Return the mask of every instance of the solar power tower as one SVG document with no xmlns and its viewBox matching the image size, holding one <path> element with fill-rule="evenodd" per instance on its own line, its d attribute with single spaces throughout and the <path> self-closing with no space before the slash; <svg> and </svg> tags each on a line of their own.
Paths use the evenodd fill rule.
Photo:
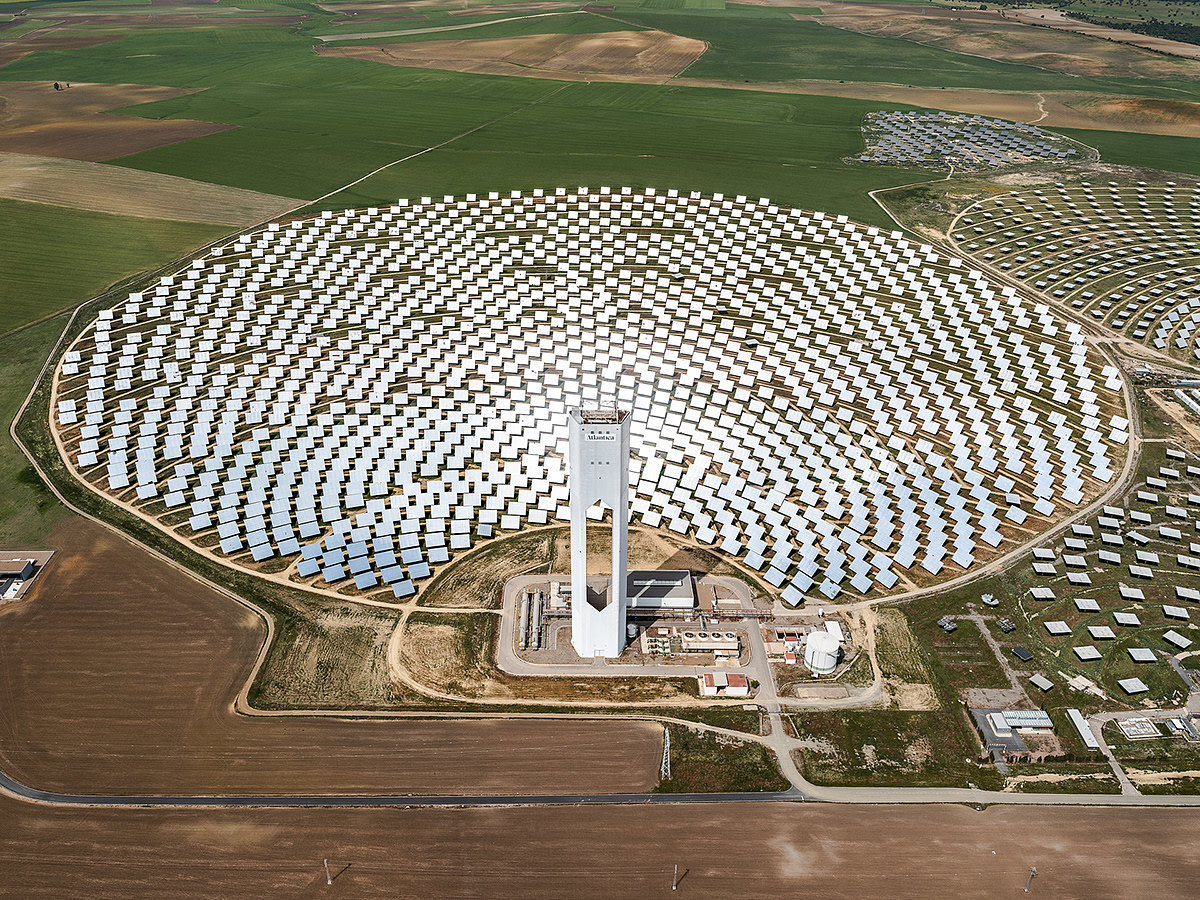
<svg viewBox="0 0 1200 900">
<path fill-rule="evenodd" d="M 569 483 L 571 526 L 572 643 L 579 657 L 618 657 L 623 649 L 626 623 L 629 492 L 628 477 L 631 417 L 629 411 L 612 408 L 584 409 L 569 409 Z M 599 500 L 613 511 L 611 575 L 605 589 L 599 591 L 587 584 L 587 512 Z"/>
</svg>

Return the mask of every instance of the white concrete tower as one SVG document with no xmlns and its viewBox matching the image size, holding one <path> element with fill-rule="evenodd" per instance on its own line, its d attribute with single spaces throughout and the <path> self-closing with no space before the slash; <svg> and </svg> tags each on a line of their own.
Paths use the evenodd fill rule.
<svg viewBox="0 0 1200 900">
<path fill-rule="evenodd" d="M 626 625 L 628 529 L 628 477 L 631 416 L 627 410 L 578 408 L 569 410 L 569 481 L 571 524 L 571 573 L 572 643 L 577 654 L 584 658 L 619 656 L 624 646 Z M 587 583 L 587 510 L 600 500 L 612 510 L 612 574 L 604 591 L 589 590 Z"/>
</svg>

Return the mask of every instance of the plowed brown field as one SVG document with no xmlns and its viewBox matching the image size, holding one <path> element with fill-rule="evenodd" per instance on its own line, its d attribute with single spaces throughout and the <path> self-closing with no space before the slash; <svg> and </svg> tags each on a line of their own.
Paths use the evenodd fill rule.
<svg viewBox="0 0 1200 900">
<path fill-rule="evenodd" d="M 120 215 L 246 226 L 280 214 L 301 204 L 300 200 L 156 173 L 92 162 L 0 152 L 0 197 L 43 203 Z"/>
<path fill-rule="evenodd" d="M 930 16 L 923 7 L 816 0 L 824 15 L 810 18 L 823 24 L 861 33 L 901 39 L 950 51 L 1071 74 L 1116 77 L 1198 77 L 1200 69 L 1196 59 L 1169 56 L 1134 45 L 1140 36 L 1125 32 L 1116 32 L 1132 40 L 1118 43 L 1072 29 L 1067 31 L 1041 27 L 1015 20 L 1012 12 L 1003 17 L 999 12 L 942 10 Z M 1199 54 L 1200 49 L 1182 44 Z"/>
<path fill-rule="evenodd" d="M 705 44 L 701 41 L 657 31 L 627 31 L 596 34 L 554 34 L 511 38 L 431 41 L 375 47 L 346 46 L 317 48 L 318 54 L 376 61 L 392 65 L 491 74 L 583 79 L 594 76 L 623 76 L 651 82 L 664 81 L 679 73 L 704 52 Z"/>
<path fill-rule="evenodd" d="M 232 126 L 222 124 L 190 120 L 140 118 L 135 116 L 105 114 L 108 110 L 175 97 L 188 92 L 182 89 L 147 85 L 74 83 L 67 90 L 55 91 L 49 82 L 0 82 L 0 151 L 92 161 L 103 161 L 227 130 Z"/>
<path fill-rule="evenodd" d="M 90 47 L 110 42 L 122 36 L 118 33 L 93 33 L 46 30 L 29 33 L 14 39 L 3 39 L 0 43 L 0 68 L 31 53 L 42 50 L 60 50 Z"/>
<path fill-rule="evenodd" d="M 0 608 L 0 768 L 30 786 L 57 791 L 95 793 L 268 793 L 273 792 L 512 793 L 645 791 L 656 783 L 662 730 L 651 724 L 520 720 L 442 720 L 357 721 L 310 717 L 242 717 L 233 713 L 233 699 L 247 677 L 266 630 L 257 616 L 95 524 L 73 517 L 60 525 L 49 541 L 58 554 L 23 601 Z"/>
<path fill-rule="evenodd" d="M 1200 811 L 1073 808 L 1001 808 L 781 805 L 421 810 L 315 809 L 259 810 L 129 810 L 23 807 L 0 795 L 0 851 L 4 852 L 3 892 L 15 897 L 239 897 L 352 898 L 669 897 L 980 898 L 1021 896 L 1032 865 L 1038 868 L 1028 896 L 1061 898 L 1152 897 L 1158 900 L 1193 897 L 1200 872 L 1200 844 L 1191 837 L 1200 825 Z M 322 861 L 327 857 L 334 882 L 327 886 Z M 676 894 L 670 890 L 676 864 L 681 877 Z"/>
</svg>

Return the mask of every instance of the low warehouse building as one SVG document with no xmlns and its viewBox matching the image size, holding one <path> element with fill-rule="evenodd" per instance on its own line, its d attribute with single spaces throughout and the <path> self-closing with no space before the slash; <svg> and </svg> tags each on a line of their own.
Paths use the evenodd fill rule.
<svg viewBox="0 0 1200 900">
<path fill-rule="evenodd" d="M 749 680 L 746 676 L 737 673 L 715 672 L 706 672 L 698 677 L 700 688 L 701 696 L 708 697 L 724 696 L 729 697 L 749 697 L 750 685 Z"/>
</svg>

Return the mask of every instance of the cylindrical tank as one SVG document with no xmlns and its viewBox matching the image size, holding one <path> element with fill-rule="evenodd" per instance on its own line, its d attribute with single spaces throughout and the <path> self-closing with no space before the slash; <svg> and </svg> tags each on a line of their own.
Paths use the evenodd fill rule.
<svg viewBox="0 0 1200 900">
<path fill-rule="evenodd" d="M 638 637 L 639 629 L 637 625 L 633 623 L 627 623 L 627 640 L 632 641 Z"/>
<path fill-rule="evenodd" d="M 804 655 L 805 665 L 816 675 L 829 674 L 836 668 L 839 651 L 839 643 L 834 635 L 824 631 L 814 631 L 808 635 Z"/>
<path fill-rule="evenodd" d="M 530 615 L 530 601 L 529 594 L 526 592 L 522 594 L 520 606 L 518 640 L 519 648 L 523 650 L 527 648 L 528 644 L 529 621 Z"/>
<path fill-rule="evenodd" d="M 532 609 L 532 614 L 530 626 L 530 642 L 532 649 L 537 650 L 540 646 L 540 631 L 542 616 L 543 594 L 539 591 L 534 594 Z"/>
</svg>

